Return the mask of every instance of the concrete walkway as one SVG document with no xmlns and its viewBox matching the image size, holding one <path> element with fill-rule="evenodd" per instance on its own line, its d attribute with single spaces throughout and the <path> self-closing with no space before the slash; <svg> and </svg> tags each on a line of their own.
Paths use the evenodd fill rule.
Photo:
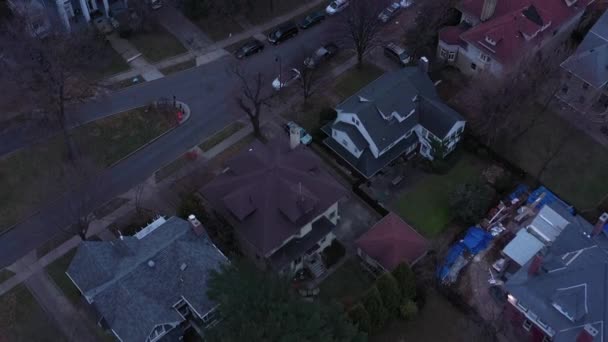
<svg viewBox="0 0 608 342">
<path fill-rule="evenodd" d="M 172 34 L 190 51 L 196 55 L 206 47 L 213 43 L 211 39 L 197 26 L 184 16 L 180 10 L 172 6 L 163 6 L 159 15 L 160 23 Z"/>
<path fill-rule="evenodd" d="M 84 323 L 83 320 L 88 318 L 83 317 L 49 277 L 46 272 L 42 271 L 35 274 L 27 279 L 24 283 L 45 311 L 57 321 L 59 328 L 68 339 L 70 341 L 96 341 L 97 339 L 94 332 L 89 329 L 89 325 Z"/>
<path fill-rule="evenodd" d="M 257 36 L 265 39 L 263 32 L 284 22 L 292 18 L 300 15 L 308 11 L 326 0 L 315 0 L 297 8 L 291 12 L 273 19 L 263 24 L 255 26 L 248 25 L 244 31 L 224 40 L 212 43 L 200 29 L 186 18 L 176 9 L 167 10 L 168 18 L 161 19 L 161 23 L 190 51 L 186 54 L 164 60 L 153 66 L 149 64 L 139 66 L 141 72 L 134 73 L 144 75 L 142 72 L 149 72 L 153 69 L 157 70 L 178 64 L 188 60 L 192 58 L 196 58 L 197 66 L 203 65 L 214 61 L 228 54 L 228 52 L 223 49 L 233 44 L 253 36 Z M 109 77 L 107 83 L 113 83 L 122 81 L 133 77 L 134 72 L 132 70 Z M 148 77 L 164 77 L 159 71 L 159 74 L 150 73 Z M 170 26 L 176 23 L 176 27 Z"/>
<path fill-rule="evenodd" d="M 162 78 L 164 75 L 155 67 L 152 64 L 148 63 L 142 55 L 128 40 L 121 38 L 115 33 L 108 36 L 107 37 L 113 47 L 136 72 L 136 75 L 140 75 L 147 81 Z M 124 78 L 121 80 L 132 78 L 132 70 L 125 73 L 129 76 Z"/>
</svg>

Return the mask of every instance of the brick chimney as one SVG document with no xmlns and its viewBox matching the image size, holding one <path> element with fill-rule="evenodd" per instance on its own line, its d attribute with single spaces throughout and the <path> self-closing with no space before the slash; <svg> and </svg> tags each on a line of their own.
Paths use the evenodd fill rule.
<svg viewBox="0 0 608 342">
<path fill-rule="evenodd" d="M 596 236 L 602 232 L 604 227 L 608 221 L 608 213 L 604 212 L 598 219 L 592 231 L 592 236 Z"/>
<path fill-rule="evenodd" d="M 543 259 L 541 255 L 537 254 L 538 255 L 535 255 L 531 263 L 530 264 L 528 271 L 528 273 L 530 276 L 538 274 L 542 265 L 542 263 Z"/>
<path fill-rule="evenodd" d="M 496 8 L 498 0 L 484 0 L 484 1 L 480 17 L 480 19 L 482 22 L 486 21 L 492 17 L 494 15 Z M 506 0 L 509 1 L 511 0 Z"/>
<path fill-rule="evenodd" d="M 205 232 L 204 228 L 201 223 L 196 217 L 196 216 L 192 214 L 188 216 L 188 220 L 190 223 L 192 229 L 195 233 L 197 236 L 201 236 Z"/>
<path fill-rule="evenodd" d="M 289 135 L 290 137 L 290 149 L 294 149 L 300 144 L 301 134 L 301 129 L 294 125 L 290 127 Z"/>
<path fill-rule="evenodd" d="M 596 329 L 590 324 L 585 324 L 584 328 L 580 332 L 577 336 L 576 341 L 577 342 L 590 342 L 594 341 L 595 337 L 598 335 L 599 331 Z"/>
</svg>

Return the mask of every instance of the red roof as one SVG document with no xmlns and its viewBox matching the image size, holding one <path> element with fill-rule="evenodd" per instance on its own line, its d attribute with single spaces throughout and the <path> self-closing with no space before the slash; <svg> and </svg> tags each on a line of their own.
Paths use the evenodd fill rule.
<svg viewBox="0 0 608 342">
<path fill-rule="evenodd" d="M 356 244 L 363 252 L 383 266 L 387 270 L 393 270 L 400 262 L 405 262 L 411 265 L 415 261 L 426 253 L 429 245 L 428 241 L 423 237 L 419 233 L 406 223 L 396 214 L 391 212 L 377 223 L 357 240 Z"/>
<path fill-rule="evenodd" d="M 460 37 L 461 34 L 466 31 L 466 27 L 462 25 L 457 26 L 449 26 L 442 28 L 439 32 L 439 39 L 447 44 L 452 45 L 459 45 L 464 44 Z"/>
<path fill-rule="evenodd" d="M 475 46 L 485 54 L 503 64 L 513 65 L 530 49 L 541 44 L 544 40 L 553 36 L 553 32 L 566 22 L 584 10 L 594 0 L 580 0 L 574 5 L 569 8 L 564 0 L 510 0 L 506 1 L 498 1 L 494 15 L 488 20 L 476 26 L 461 34 L 460 38 L 466 42 Z M 466 0 L 460 5 L 461 10 L 479 18 L 485 0 Z M 493 45 L 487 41 L 486 36 L 497 43 Z M 524 34 L 528 36 L 527 40 Z"/>
</svg>

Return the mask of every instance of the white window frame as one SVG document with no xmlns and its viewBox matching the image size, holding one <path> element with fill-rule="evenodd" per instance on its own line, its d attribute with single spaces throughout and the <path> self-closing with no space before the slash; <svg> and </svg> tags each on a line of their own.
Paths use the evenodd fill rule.
<svg viewBox="0 0 608 342">
<path fill-rule="evenodd" d="M 532 327 L 533 323 L 533 322 L 527 319 L 525 319 L 522 325 L 523 329 L 527 331 L 530 331 Z"/>
<path fill-rule="evenodd" d="M 448 52 L 448 56 L 447 60 L 450 61 L 455 61 L 456 57 L 456 52 L 454 51 L 450 51 Z"/>
<path fill-rule="evenodd" d="M 448 50 L 444 49 L 445 48 L 440 48 L 440 57 L 443 59 L 448 59 Z"/>
<path fill-rule="evenodd" d="M 481 52 L 479 58 L 482 62 L 486 63 L 490 63 L 492 61 L 491 57 L 487 55 L 482 52 L 482 54 Z"/>
</svg>

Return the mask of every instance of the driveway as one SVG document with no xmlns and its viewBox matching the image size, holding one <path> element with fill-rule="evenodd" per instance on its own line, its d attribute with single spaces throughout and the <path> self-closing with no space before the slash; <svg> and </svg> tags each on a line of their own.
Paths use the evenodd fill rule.
<svg viewBox="0 0 608 342">
<path fill-rule="evenodd" d="M 193 114 L 186 124 L 177 128 L 101 174 L 92 182 L 104 184 L 103 191 L 94 198 L 92 206 L 99 206 L 145 180 L 157 169 L 175 159 L 191 147 L 199 143 L 242 115 L 234 100 L 239 92 L 240 84 L 231 71 L 237 64 L 248 73 L 261 73 L 268 92 L 272 91 L 270 83 L 279 73 L 279 67 L 286 71 L 289 65 L 302 65 L 302 51 L 310 50 L 337 37 L 326 22 L 303 32 L 296 37 L 277 46 L 267 46 L 264 52 L 239 62 L 233 56 L 227 56 L 208 64 L 156 80 L 133 86 L 68 110 L 71 127 L 93 121 L 129 109 L 148 104 L 160 97 L 172 98 L 173 95 L 190 106 Z M 0 236 L 0 268 L 7 266 L 53 237 L 61 229 L 74 221 L 69 212 L 69 199 L 79 196 L 80 189 L 73 193 L 69 193 L 57 200 L 44 206 L 10 230 Z M 31 132 L 12 133 L 0 136 L 0 146 L 9 141 L 13 150 L 28 144 L 27 137 Z M 342 229 L 345 237 L 356 236 L 363 221 L 353 221 L 349 224 L 345 223 Z M 344 221 L 352 220 L 351 215 L 359 215 L 356 209 L 353 213 L 344 212 Z"/>
<path fill-rule="evenodd" d="M 336 236 L 345 246 L 347 250 L 354 251 L 354 244 L 355 240 L 373 226 L 381 217 L 380 215 L 360 200 L 352 191 L 347 197 L 339 202 L 339 211 L 340 219 L 334 231 Z"/>
</svg>

